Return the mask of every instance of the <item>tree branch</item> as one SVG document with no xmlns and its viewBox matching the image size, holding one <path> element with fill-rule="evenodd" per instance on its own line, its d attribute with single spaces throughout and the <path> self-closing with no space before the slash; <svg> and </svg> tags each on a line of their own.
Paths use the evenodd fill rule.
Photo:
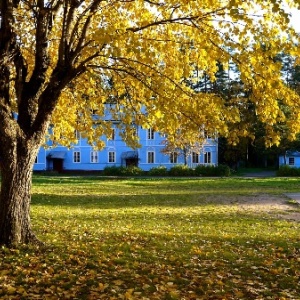
<svg viewBox="0 0 300 300">
<path fill-rule="evenodd" d="M 99 8 L 99 5 L 102 0 L 95 0 L 90 6 L 86 8 L 84 12 L 81 13 L 74 26 L 71 33 L 70 38 L 70 59 L 73 64 L 77 63 L 77 59 L 83 48 L 87 46 L 90 42 L 85 40 L 87 39 L 86 38 L 90 23 L 93 16 Z M 80 24 L 84 16 L 85 16 L 88 14 L 87 18 L 84 23 L 81 30 L 80 29 Z"/>
<path fill-rule="evenodd" d="M 9 105 L 10 103 L 10 97 L 9 95 L 11 70 L 15 56 L 20 54 L 18 48 L 16 48 L 16 35 L 13 29 L 14 20 L 13 13 L 13 2 L 6 0 L 2 0 L 0 3 L 0 65 L 0 100 L 2 104 Z"/>
<path fill-rule="evenodd" d="M 172 19 L 173 12 L 172 10 L 171 17 L 171 18 L 167 19 L 157 20 L 159 21 L 152 22 L 143 26 L 137 27 L 133 27 L 127 28 L 127 32 L 128 31 L 136 32 L 144 30 L 150 27 L 175 23 L 185 24 L 184 23 L 180 23 L 185 21 L 190 22 L 194 20 L 199 20 L 207 18 L 209 16 L 216 14 L 220 15 L 220 12 L 223 11 L 229 7 L 225 6 L 220 8 L 213 11 L 208 12 L 202 15 L 186 16 L 179 17 L 175 18 L 173 18 Z M 173 6 L 173 11 L 174 9 L 174 7 Z M 179 8 L 177 7 L 175 7 L 175 8 Z"/>
</svg>

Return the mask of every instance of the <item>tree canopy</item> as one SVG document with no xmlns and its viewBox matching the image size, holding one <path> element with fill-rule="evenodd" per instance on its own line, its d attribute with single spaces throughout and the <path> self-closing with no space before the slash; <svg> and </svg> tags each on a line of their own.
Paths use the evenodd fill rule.
<svg viewBox="0 0 300 300">
<path fill-rule="evenodd" d="M 238 95 L 226 100 L 214 93 L 196 92 L 184 83 L 186 78 L 193 80 L 194 70 L 198 69 L 198 76 L 208 76 L 213 82 L 220 63 L 225 70 L 231 62 L 236 65 L 246 89 L 251 91 L 249 99 L 254 105 L 256 114 L 266 127 L 269 144 L 277 143 L 279 137 L 273 125 L 279 122 L 286 122 L 286 115 L 280 108 L 279 101 L 290 107 L 288 121 L 290 137 L 294 137 L 300 128 L 299 109 L 299 97 L 284 84 L 281 77 L 281 64 L 274 59 L 281 51 L 297 57 L 296 34 L 289 26 L 289 17 L 280 1 L 183 1 L 151 1 L 52 0 L 4 1 L 1 8 L 1 59 L 0 63 L 2 78 L 1 96 L 2 118 L 4 113 L 18 113 L 20 120 L 24 118 L 33 131 L 37 131 L 46 114 L 54 125 L 54 138 L 62 143 L 73 141 L 74 127 L 85 134 L 93 144 L 98 136 L 109 131 L 108 123 L 93 127 L 93 111 L 101 116 L 105 110 L 103 104 L 113 97 L 115 119 L 122 120 L 122 127 L 134 123 L 145 126 L 152 126 L 173 137 L 179 128 L 184 135 L 194 140 L 201 125 L 216 130 L 222 135 L 228 135 L 228 123 L 240 122 L 239 108 L 245 100 Z M 246 126 L 237 126 L 235 130 L 229 130 L 232 141 L 247 134 Z M 290 5 L 296 5 L 295 1 L 286 1 Z M 113 85 L 108 84 L 109 79 L 113 81 Z"/>
</svg>

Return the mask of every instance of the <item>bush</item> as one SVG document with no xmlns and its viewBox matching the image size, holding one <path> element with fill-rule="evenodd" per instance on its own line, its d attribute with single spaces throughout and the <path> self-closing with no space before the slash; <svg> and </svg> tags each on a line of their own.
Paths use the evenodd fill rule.
<svg viewBox="0 0 300 300">
<path fill-rule="evenodd" d="M 216 166 L 212 165 L 198 165 L 195 169 L 195 175 L 200 176 L 230 176 L 230 169 L 228 166 L 224 165 L 220 165 Z"/>
<path fill-rule="evenodd" d="M 105 167 L 103 171 L 103 175 L 110 176 L 139 176 L 143 174 L 143 170 L 135 166 L 126 167 L 120 166 L 108 166 L 110 167 Z"/>
<path fill-rule="evenodd" d="M 160 166 L 158 167 L 154 167 L 149 170 L 148 175 L 151 176 L 164 176 L 168 175 L 168 171 L 166 167 L 164 166 Z"/>
<path fill-rule="evenodd" d="M 175 165 L 168 171 L 165 166 L 154 167 L 149 170 L 148 175 L 151 176 L 168 176 L 166 175 L 175 176 L 183 176 L 181 177 L 190 176 L 230 176 L 230 168 L 225 165 L 212 166 L 214 165 L 198 165 L 194 170 L 185 165 Z M 134 166 L 127 167 L 119 166 L 110 166 L 105 168 L 103 171 L 103 175 L 110 176 L 140 176 L 144 174 L 144 171 L 138 167 Z M 283 176 L 288 176 L 286 175 L 280 175 Z M 298 176 L 297 174 L 293 176 Z"/>
<path fill-rule="evenodd" d="M 185 165 L 177 165 L 173 167 L 169 170 L 169 175 L 172 176 L 193 176 L 195 175 L 193 169 L 192 169 Z"/>
<path fill-rule="evenodd" d="M 300 176 L 300 168 L 292 167 L 291 167 L 288 165 L 282 165 L 284 166 L 280 166 L 276 174 L 278 176 Z"/>
<path fill-rule="evenodd" d="M 218 176 L 222 176 L 227 177 L 231 175 L 231 171 L 229 166 L 220 164 L 220 165 L 217 166 L 217 172 Z"/>
<path fill-rule="evenodd" d="M 214 168 L 214 166 L 206 165 L 200 165 L 196 166 L 195 170 L 195 174 L 198 176 L 216 176 L 215 166 Z"/>
<path fill-rule="evenodd" d="M 109 167 L 105 167 L 103 171 L 103 175 L 110 176 L 120 176 L 122 172 L 122 169 L 125 167 L 110 166 Z"/>
<path fill-rule="evenodd" d="M 136 166 L 131 166 L 127 167 L 123 167 L 121 175 L 122 174 L 124 176 L 140 176 L 144 174 L 144 171 L 138 167 Z"/>
</svg>

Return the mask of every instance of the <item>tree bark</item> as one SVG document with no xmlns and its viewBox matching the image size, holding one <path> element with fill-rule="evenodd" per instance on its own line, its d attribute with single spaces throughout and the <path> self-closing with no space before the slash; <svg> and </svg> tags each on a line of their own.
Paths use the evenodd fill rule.
<svg viewBox="0 0 300 300">
<path fill-rule="evenodd" d="M 8 246 L 27 243 L 39 242 L 32 231 L 30 219 L 31 185 L 32 187 L 32 169 L 40 145 L 33 145 L 27 141 L 23 141 L 9 145 L 2 145 L 2 147 L 7 147 L 6 152 L 8 154 L 1 158 L 1 184 L 0 207 L 0 244 L 8 245 Z"/>
<path fill-rule="evenodd" d="M 40 146 L 48 129 L 48 126 L 62 90 L 75 78 L 86 71 L 86 65 L 100 54 L 98 48 L 88 57 L 81 58 L 82 51 L 91 44 L 87 37 L 92 17 L 102 0 L 94 0 L 89 9 L 81 15 L 81 11 L 75 1 L 51 1 L 51 5 L 46 1 L 40 0 L 33 6 L 26 4 L 33 13 L 33 22 L 36 31 L 31 36 L 35 42 L 33 46 L 34 60 L 29 62 L 32 73 L 29 77 L 29 68 L 21 50 L 23 45 L 18 38 L 20 32 L 14 27 L 19 20 L 17 11 L 13 7 L 18 7 L 20 0 L 0 0 L 0 153 L 1 181 L 0 210 L 0 244 L 11 245 L 36 242 L 35 236 L 32 231 L 30 220 L 30 208 L 32 177 L 32 168 Z M 50 56 L 54 53 L 49 38 L 55 29 L 52 23 L 65 6 L 64 18 L 58 52 L 56 53 L 57 65 L 50 68 Z"/>
</svg>

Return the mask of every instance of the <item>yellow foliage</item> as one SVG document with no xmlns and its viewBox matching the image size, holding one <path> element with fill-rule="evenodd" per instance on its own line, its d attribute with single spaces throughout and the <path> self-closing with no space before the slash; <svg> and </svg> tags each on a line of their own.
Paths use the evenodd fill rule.
<svg viewBox="0 0 300 300">
<path fill-rule="evenodd" d="M 171 137 L 179 131 L 192 142 L 199 140 L 199 128 L 212 128 L 221 135 L 228 136 L 234 143 L 241 136 L 252 136 L 246 124 L 241 124 L 242 118 L 241 108 L 249 101 L 254 105 L 258 120 L 267 124 L 268 144 L 278 144 L 280 140 L 279 134 L 274 128 L 278 122 L 286 122 L 292 138 L 300 129 L 300 97 L 283 84 L 280 71 L 282 66 L 273 59 L 281 52 L 299 56 L 300 49 L 296 45 L 298 38 L 289 24 L 289 18 L 283 7 L 275 1 L 241 1 L 183 0 L 171 1 L 100 1 L 86 0 L 77 5 L 55 0 L 56 6 L 50 14 L 51 7 L 33 7 L 30 1 L 21 1 L 13 11 L 15 21 L 14 30 L 20 41 L 20 47 L 27 69 L 26 81 L 30 82 L 37 67 L 37 55 L 40 46 L 44 47 L 45 65 L 44 81 L 36 93 L 37 104 L 42 105 L 40 98 L 51 84 L 59 89 L 59 98 L 51 94 L 47 95 L 49 102 L 54 101 L 51 121 L 54 125 L 51 137 L 54 141 L 67 145 L 76 141 L 74 137 L 74 130 L 78 130 L 96 147 L 103 147 L 97 141 L 102 134 L 109 134 L 111 122 L 99 122 L 106 118 L 107 103 L 111 102 L 109 115 L 120 121 L 129 133 L 124 135 L 133 146 L 138 144 L 130 130 L 132 123 L 146 127 L 153 127 Z M 227 69 L 230 62 L 236 64 L 246 88 L 252 92 L 248 98 L 224 99 L 215 94 L 197 93 L 184 83 L 184 79 L 193 78 L 195 69 L 199 70 L 200 78 L 204 73 L 214 80 L 220 63 Z M 278 103 L 280 101 L 289 107 L 292 121 L 288 122 Z M 12 110 L 16 110 L 16 91 L 11 87 Z M 36 19 L 48 13 L 46 29 Z M 61 66 L 67 69 L 63 78 L 54 79 Z M 45 42 L 37 39 L 41 31 L 45 36 Z M 294 1 L 286 1 L 289 6 L 298 6 Z M 231 130 L 236 123 L 240 128 Z M 67 83 L 62 83 L 66 77 Z"/>
</svg>

